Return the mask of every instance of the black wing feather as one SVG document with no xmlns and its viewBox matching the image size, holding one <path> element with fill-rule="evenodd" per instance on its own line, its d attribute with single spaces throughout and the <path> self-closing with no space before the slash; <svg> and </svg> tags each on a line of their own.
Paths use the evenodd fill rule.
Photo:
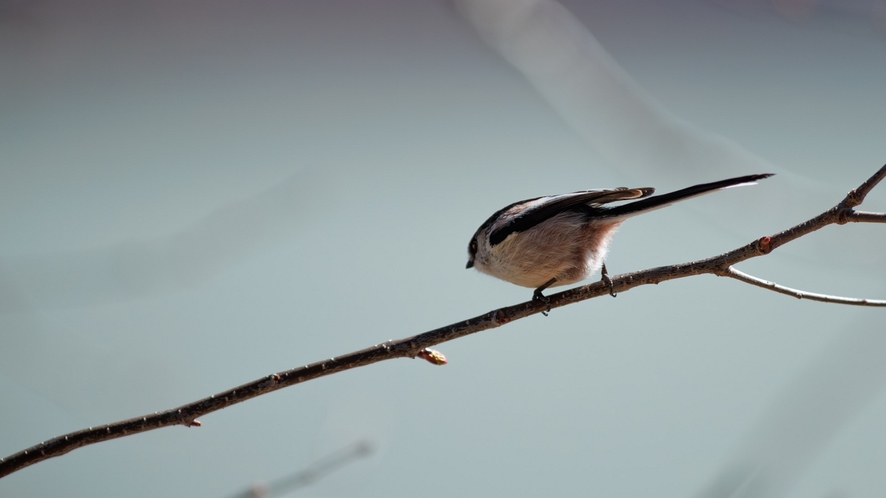
<svg viewBox="0 0 886 498">
<path fill-rule="evenodd" d="M 563 212 L 589 204 L 603 204 L 618 201 L 645 197 L 654 193 L 654 188 L 647 188 L 629 189 L 625 188 L 617 189 L 581 191 L 552 197 L 550 201 L 534 207 L 528 208 L 522 213 L 501 226 L 494 229 L 489 233 L 489 243 L 494 246 L 502 242 L 511 234 L 525 231 Z M 539 199 L 535 198 L 512 204 L 501 210 L 488 220 L 490 223 L 501 214 L 514 206 Z"/>
</svg>

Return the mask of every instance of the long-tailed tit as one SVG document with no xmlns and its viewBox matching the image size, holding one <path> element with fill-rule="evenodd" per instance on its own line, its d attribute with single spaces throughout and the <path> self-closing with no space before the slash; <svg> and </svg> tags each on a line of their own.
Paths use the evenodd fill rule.
<svg viewBox="0 0 886 498">
<path fill-rule="evenodd" d="M 478 228 L 469 243 L 467 268 L 472 268 L 514 284 L 535 289 L 533 298 L 544 299 L 542 292 L 549 287 L 567 285 L 586 279 L 603 267 L 606 280 L 604 260 L 611 239 L 618 226 L 627 218 L 717 190 L 752 184 L 773 174 L 756 174 L 697 185 L 665 194 L 649 197 L 655 192 L 652 187 L 590 190 L 524 200 L 509 205 L 496 212 Z M 607 204 L 633 199 L 641 200 L 613 206 Z"/>
</svg>

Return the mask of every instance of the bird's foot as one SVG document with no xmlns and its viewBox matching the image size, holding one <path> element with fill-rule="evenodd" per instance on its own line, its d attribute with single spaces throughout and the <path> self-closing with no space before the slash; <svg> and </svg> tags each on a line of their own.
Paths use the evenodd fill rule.
<svg viewBox="0 0 886 498">
<path fill-rule="evenodd" d="M 533 301 L 543 301 L 547 306 L 546 310 L 541 312 L 544 316 L 548 316 L 548 315 L 551 310 L 551 302 L 549 297 L 543 295 L 542 290 L 544 289 L 540 288 L 534 291 L 533 296 Z"/>
<path fill-rule="evenodd" d="M 605 263 L 603 263 L 601 271 L 601 279 L 609 288 L 609 294 L 613 297 L 617 297 L 617 295 L 614 291 L 614 286 L 612 281 L 608 273 Z"/>
</svg>

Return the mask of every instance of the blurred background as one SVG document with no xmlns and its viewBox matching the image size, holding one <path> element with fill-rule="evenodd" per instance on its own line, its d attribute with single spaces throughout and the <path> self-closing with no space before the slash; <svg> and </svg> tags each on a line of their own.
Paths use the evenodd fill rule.
<svg viewBox="0 0 886 498">
<path fill-rule="evenodd" d="M 721 192 L 631 220 L 617 234 L 606 265 L 615 274 L 711 256 L 803 221 L 829 208 L 886 162 L 886 3 L 860 0 L 593 0 L 246 1 L 0 0 L 0 453 L 3 457 L 65 432 L 174 407 L 268 374 L 448 324 L 530 298 L 532 292 L 464 269 L 469 236 L 495 210 L 518 199 L 591 188 L 654 186 L 663 192 L 748 173 L 778 173 L 759 185 Z M 886 379 L 884 310 L 799 301 L 731 280 L 700 276 L 584 302 L 439 346 L 450 362 L 443 368 L 412 360 L 391 361 L 309 382 L 202 417 L 202 429 L 169 428 L 98 444 L 34 465 L 0 480 L 0 496 L 227 496 L 301 470 L 354 443 L 373 450 L 296 491 L 302 496 L 651 496 L 860 497 L 886 494 Z M 827 228 L 738 268 L 784 285 L 839 295 L 886 299 L 886 231 L 876 224 Z M 879 186 L 862 208 L 886 211 L 886 185 Z"/>
</svg>

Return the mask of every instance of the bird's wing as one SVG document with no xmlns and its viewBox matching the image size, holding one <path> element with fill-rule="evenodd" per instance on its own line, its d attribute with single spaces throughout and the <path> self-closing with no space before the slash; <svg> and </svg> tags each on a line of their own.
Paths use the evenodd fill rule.
<svg viewBox="0 0 886 498">
<path fill-rule="evenodd" d="M 581 205 L 600 205 L 612 202 L 641 198 L 651 195 L 654 191 L 652 187 L 631 189 L 625 188 L 581 191 L 554 196 L 537 198 L 518 202 L 507 207 L 502 212 L 514 209 L 522 209 L 521 213 L 504 223 L 492 227 L 489 233 L 489 241 L 493 246 L 503 241 L 511 234 L 525 231 L 563 212 Z"/>
</svg>

